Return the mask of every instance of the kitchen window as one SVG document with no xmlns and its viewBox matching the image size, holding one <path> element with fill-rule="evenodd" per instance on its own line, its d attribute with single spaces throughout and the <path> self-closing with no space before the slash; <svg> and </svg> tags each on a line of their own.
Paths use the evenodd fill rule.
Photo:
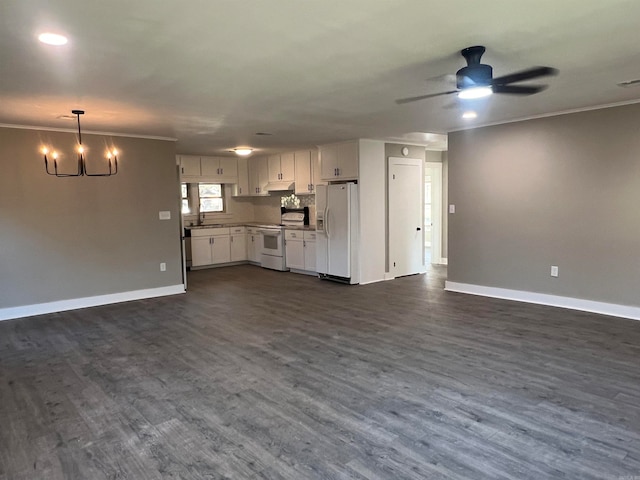
<svg viewBox="0 0 640 480">
<path fill-rule="evenodd" d="M 199 213 L 214 212 L 224 212 L 224 198 L 223 185 L 221 184 L 207 183 L 198 183 L 199 207 Z"/>
<path fill-rule="evenodd" d="M 189 184 L 183 183 L 181 185 L 181 196 L 182 208 L 181 210 L 182 214 L 187 214 L 191 213 L 191 207 L 190 209 L 188 190 L 189 192 L 188 185 Z"/>
</svg>

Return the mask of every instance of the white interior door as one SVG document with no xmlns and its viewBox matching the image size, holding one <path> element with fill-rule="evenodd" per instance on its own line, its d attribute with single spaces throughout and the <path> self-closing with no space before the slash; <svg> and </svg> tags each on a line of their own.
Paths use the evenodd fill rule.
<svg viewBox="0 0 640 480">
<path fill-rule="evenodd" d="M 388 189 L 389 217 L 388 221 L 389 231 L 389 272 L 395 276 L 402 276 L 425 272 L 424 255 L 424 232 L 423 161 L 419 159 L 413 159 L 394 157 L 390 157 L 388 171 L 389 184 Z"/>
</svg>

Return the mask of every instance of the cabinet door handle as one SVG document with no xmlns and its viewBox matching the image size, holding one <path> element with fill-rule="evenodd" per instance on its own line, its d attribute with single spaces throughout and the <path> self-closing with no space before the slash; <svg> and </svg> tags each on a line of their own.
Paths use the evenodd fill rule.
<svg viewBox="0 0 640 480">
<path fill-rule="evenodd" d="M 232 237 L 231 235 L 230 240 L 233 244 L 233 236 Z"/>
<path fill-rule="evenodd" d="M 306 247 L 306 241 L 303 240 L 303 247 Z"/>
<path fill-rule="evenodd" d="M 224 172 L 223 168 L 220 168 L 220 174 L 223 175 L 223 170 Z"/>
<path fill-rule="evenodd" d="M 181 173 L 184 174 L 184 167 L 181 167 Z"/>
</svg>

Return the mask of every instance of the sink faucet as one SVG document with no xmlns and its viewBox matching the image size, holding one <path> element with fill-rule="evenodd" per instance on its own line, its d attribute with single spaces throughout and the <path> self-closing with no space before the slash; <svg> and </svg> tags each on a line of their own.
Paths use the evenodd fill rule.
<svg viewBox="0 0 640 480">
<path fill-rule="evenodd" d="M 203 224 L 205 219 L 205 214 L 206 213 L 202 212 L 198 215 L 198 224 L 199 226 Z"/>
</svg>

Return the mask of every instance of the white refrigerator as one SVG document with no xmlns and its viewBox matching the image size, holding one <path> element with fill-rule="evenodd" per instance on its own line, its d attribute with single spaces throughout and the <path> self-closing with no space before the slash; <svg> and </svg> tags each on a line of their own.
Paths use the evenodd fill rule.
<svg viewBox="0 0 640 480">
<path fill-rule="evenodd" d="M 359 240 L 358 207 L 358 185 L 354 183 L 341 183 L 343 184 L 318 185 L 316 192 L 316 222 L 317 226 L 316 251 L 317 270 L 320 278 L 352 284 L 359 284 L 359 257 L 358 244 Z"/>
</svg>

